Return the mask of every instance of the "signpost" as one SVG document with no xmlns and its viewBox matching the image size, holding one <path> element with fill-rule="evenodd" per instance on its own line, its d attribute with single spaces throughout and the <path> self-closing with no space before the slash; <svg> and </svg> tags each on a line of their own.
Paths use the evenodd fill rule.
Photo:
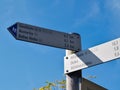
<svg viewBox="0 0 120 90">
<path fill-rule="evenodd" d="M 80 51 L 81 48 L 79 47 L 81 46 L 80 43 L 80 35 L 76 33 L 70 34 L 62 32 L 52 30 L 44 28 L 39 27 L 26 24 L 25 24 L 18 22 L 17 23 L 13 25 L 8 28 L 9 32 L 18 40 L 22 40 L 24 41 L 36 43 L 46 45 L 55 47 L 60 48 L 67 49 L 69 53 L 70 52 Z M 71 90 L 79 90 L 79 88 L 81 89 L 82 88 L 78 86 L 81 84 L 81 80 L 80 82 L 79 77 L 82 78 L 81 76 L 81 72 L 77 71 L 79 72 L 71 74 L 66 75 L 66 77 L 68 81 L 67 80 L 68 84 L 67 86 L 68 88 L 66 89 Z M 72 84 L 72 86 L 69 85 Z M 79 73 L 80 75 L 77 74 Z M 77 81 L 77 85 L 76 83 Z"/>
<path fill-rule="evenodd" d="M 120 58 L 120 38 L 113 40 L 103 44 L 90 48 L 87 50 L 81 51 L 77 53 L 71 55 L 65 56 L 64 61 L 65 66 L 64 73 L 69 73 L 80 70 L 86 68 L 96 65 L 106 62 L 116 59 Z"/>
<path fill-rule="evenodd" d="M 30 25 L 21 23 L 19 22 L 17 22 L 17 23 L 13 25 L 8 28 L 9 32 L 18 40 L 21 40 L 31 42 L 45 45 L 54 47 L 66 49 L 70 50 L 79 51 L 80 49 L 80 38 L 78 34 L 70 34 L 62 32 L 52 30 L 40 27 Z"/>
<path fill-rule="evenodd" d="M 8 28 L 9 32 L 18 40 L 21 40 L 29 42 L 38 43 L 36 44 L 41 44 L 54 47 L 66 49 L 66 55 L 64 58 L 64 72 L 66 75 L 66 84 L 67 90 L 81 90 L 82 80 L 82 69 L 86 68 L 106 62 L 119 58 L 120 58 L 120 38 L 116 39 L 100 45 L 93 47 L 83 51 L 81 51 L 80 35 L 75 33 L 71 34 L 66 33 L 52 30 L 40 27 L 30 25 L 17 22 L 17 23 L 13 25 Z M 76 52 L 78 53 L 73 53 Z"/>
</svg>

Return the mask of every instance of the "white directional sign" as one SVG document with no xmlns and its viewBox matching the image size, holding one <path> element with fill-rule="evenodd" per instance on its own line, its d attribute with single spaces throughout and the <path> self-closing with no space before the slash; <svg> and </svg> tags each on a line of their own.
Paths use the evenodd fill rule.
<svg viewBox="0 0 120 90">
<path fill-rule="evenodd" d="M 71 56 L 66 56 L 64 59 L 64 65 L 65 63 L 64 68 L 65 66 L 64 71 L 66 73 L 68 73 L 73 72 L 81 69 L 88 68 L 88 67 L 103 63 L 109 61 L 120 58 L 120 38 L 113 40 L 103 44 L 90 48 L 87 50 L 81 51 L 75 54 L 69 55 Z"/>
<path fill-rule="evenodd" d="M 80 47 L 80 36 L 77 34 L 70 34 L 62 32 L 60 32 L 44 28 L 39 27 L 26 24 L 20 23 L 19 22 L 15 24 L 8 28 L 9 31 L 16 39 L 30 42 L 41 44 L 55 47 L 66 49 L 77 51 L 79 51 Z"/>
</svg>

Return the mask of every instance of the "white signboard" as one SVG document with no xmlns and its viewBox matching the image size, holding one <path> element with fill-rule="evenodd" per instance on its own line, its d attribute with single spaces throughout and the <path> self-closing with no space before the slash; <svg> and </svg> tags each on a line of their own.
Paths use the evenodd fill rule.
<svg viewBox="0 0 120 90">
<path fill-rule="evenodd" d="M 103 63 L 109 61 L 119 58 L 120 58 L 120 38 L 113 40 L 103 44 L 90 48 L 87 50 L 81 51 L 75 54 L 69 55 L 71 56 L 66 56 L 64 62 L 65 63 L 64 68 L 65 66 L 64 72 L 67 73 L 73 72 L 81 69 L 88 68 L 88 67 Z"/>
<path fill-rule="evenodd" d="M 19 22 L 15 24 L 8 28 L 9 31 L 16 39 L 30 42 L 41 44 L 55 47 L 66 49 L 70 50 L 79 51 L 80 47 L 80 36 L 77 34 L 70 34 L 62 32 L 52 30 L 40 27 L 30 25 L 21 23 L 19 23 Z"/>
</svg>

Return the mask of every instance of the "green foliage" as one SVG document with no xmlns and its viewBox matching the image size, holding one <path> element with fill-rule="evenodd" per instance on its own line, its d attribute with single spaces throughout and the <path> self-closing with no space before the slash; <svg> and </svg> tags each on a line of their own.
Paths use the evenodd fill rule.
<svg viewBox="0 0 120 90">
<path fill-rule="evenodd" d="M 38 89 L 41 90 L 66 90 L 66 80 L 60 80 L 62 81 L 49 82 L 47 81 L 45 86 L 44 86 Z"/>
<path fill-rule="evenodd" d="M 62 79 L 64 80 L 59 80 L 52 82 L 46 81 L 45 83 L 47 84 L 45 86 L 38 88 L 40 89 L 35 89 L 35 88 L 32 90 L 66 90 L 66 80 Z M 96 78 L 96 76 L 89 75 L 87 78 L 90 79 Z"/>
<path fill-rule="evenodd" d="M 66 80 L 63 80 L 55 82 L 59 85 L 57 86 L 63 90 L 67 89 L 66 88 Z"/>
</svg>

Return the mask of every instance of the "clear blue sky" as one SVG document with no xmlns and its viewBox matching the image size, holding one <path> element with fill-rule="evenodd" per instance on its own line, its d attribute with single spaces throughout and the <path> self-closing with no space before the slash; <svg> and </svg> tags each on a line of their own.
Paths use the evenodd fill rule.
<svg viewBox="0 0 120 90">
<path fill-rule="evenodd" d="M 7 27 L 8 27 L 16 22 L 21 22 L 34 25 L 52 29 L 65 32 L 75 32 L 80 34 L 82 39 L 82 48 L 83 50 L 91 47 L 108 41 L 120 37 L 120 0 L 0 0 L 0 90 L 31 90 L 34 88 L 38 88 L 45 85 L 45 81 L 50 81 L 59 80 L 64 77 L 63 70 L 64 72 L 63 63 L 63 58 L 65 55 L 65 50 L 36 44 L 20 41 L 15 40 L 11 34 L 7 31 Z M 101 85 L 110 90 L 120 90 L 120 60 L 117 60 L 110 62 L 83 70 L 83 76 L 86 77 L 90 75 L 97 76 L 97 78 L 91 80 L 100 85 Z"/>
</svg>

